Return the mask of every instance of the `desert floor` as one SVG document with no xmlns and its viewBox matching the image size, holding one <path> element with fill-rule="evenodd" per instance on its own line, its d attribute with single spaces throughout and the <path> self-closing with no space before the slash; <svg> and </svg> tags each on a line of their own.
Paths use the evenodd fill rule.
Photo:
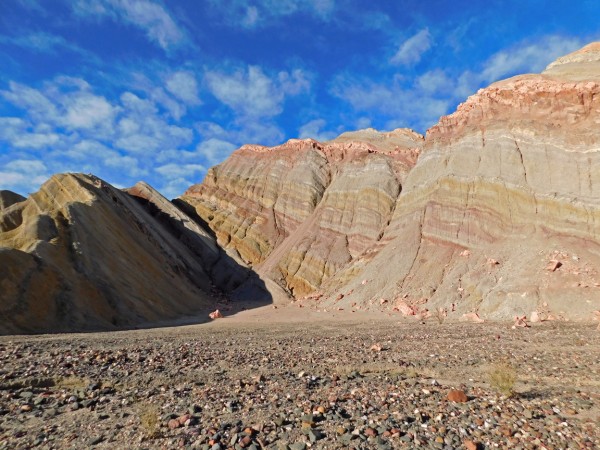
<svg viewBox="0 0 600 450">
<path fill-rule="evenodd" d="M 513 330 L 509 323 L 440 323 L 433 318 L 424 323 L 381 313 L 322 312 L 291 306 L 250 309 L 209 323 L 107 333 L 0 337 L 0 449 L 35 448 L 129 448 L 271 449 L 338 448 L 373 449 L 406 448 L 450 449 L 455 448 L 600 448 L 600 333 L 592 323 L 547 322 Z M 453 392 L 459 402 L 447 399 L 453 389 L 466 392 L 466 399 Z M 510 377 L 517 377 L 510 397 Z"/>
</svg>

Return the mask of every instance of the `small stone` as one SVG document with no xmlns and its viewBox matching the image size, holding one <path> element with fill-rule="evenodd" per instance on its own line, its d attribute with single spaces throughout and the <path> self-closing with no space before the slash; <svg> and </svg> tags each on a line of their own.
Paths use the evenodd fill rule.
<svg viewBox="0 0 600 450">
<path fill-rule="evenodd" d="M 323 438 L 325 436 L 318 430 L 314 430 L 314 429 L 309 431 L 308 436 L 310 440 L 311 443 L 314 443 L 319 440 Z"/>
<path fill-rule="evenodd" d="M 290 450 L 305 450 L 306 448 L 306 443 L 302 442 L 297 442 L 295 443 L 290 445 Z"/>
<path fill-rule="evenodd" d="M 101 435 L 90 438 L 88 441 L 88 445 L 96 445 L 103 441 L 104 440 L 104 436 Z"/>
<path fill-rule="evenodd" d="M 452 402 L 459 403 L 464 403 L 468 401 L 468 398 L 464 392 L 465 391 L 459 390 L 452 390 L 448 393 L 447 398 L 447 400 Z"/>
<path fill-rule="evenodd" d="M 478 450 L 479 446 L 474 441 L 467 439 L 466 438 L 463 442 L 463 446 L 464 446 L 466 450 Z"/>
<path fill-rule="evenodd" d="M 221 312 L 218 309 L 213 312 L 209 314 L 209 318 L 213 320 L 221 318 L 223 318 L 223 316 Z"/>
<path fill-rule="evenodd" d="M 191 415 L 187 414 L 186 414 L 177 418 L 179 424 L 183 426 L 189 419 L 190 421 Z"/>
<path fill-rule="evenodd" d="M 175 419 L 172 419 L 168 421 L 168 425 L 167 423 L 169 429 L 175 429 L 180 427 L 180 425 L 179 421 Z"/>
<path fill-rule="evenodd" d="M 369 427 L 365 429 L 364 434 L 367 436 L 377 436 L 378 433 L 377 432 L 374 428 Z"/>
</svg>

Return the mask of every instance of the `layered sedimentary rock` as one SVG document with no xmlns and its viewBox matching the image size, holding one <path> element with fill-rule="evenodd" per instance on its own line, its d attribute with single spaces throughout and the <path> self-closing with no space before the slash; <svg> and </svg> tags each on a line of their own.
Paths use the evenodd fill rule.
<svg viewBox="0 0 600 450">
<path fill-rule="evenodd" d="M 399 314 L 473 320 L 528 318 L 535 320 L 563 318 L 589 319 L 600 307 L 600 42 L 558 59 L 541 74 L 513 77 L 482 89 L 428 131 L 425 138 L 406 128 L 383 134 L 372 129 L 346 133 L 329 142 L 295 139 L 277 147 L 243 146 L 222 164 L 210 170 L 202 184 L 192 186 L 181 198 L 171 203 L 143 182 L 122 192 L 91 176 L 57 175 L 27 199 L 6 191 L 0 191 L 0 332 L 109 328 L 162 319 L 213 306 L 212 292 L 227 291 L 231 298 L 268 302 L 290 296 L 326 308 L 395 309 Z"/>
<path fill-rule="evenodd" d="M 423 310 L 445 307 L 456 316 L 474 311 L 487 318 L 506 318 L 535 311 L 554 316 L 586 318 L 600 305 L 600 100 L 600 45 L 594 44 L 554 62 L 542 75 L 523 75 L 493 84 L 470 98 L 428 131 L 419 161 L 407 178 L 385 236 L 391 243 L 371 261 L 351 267 L 368 283 L 360 284 L 358 278 L 348 285 L 329 284 L 328 291 L 352 292 L 347 302 L 366 300 L 367 306 L 381 302 L 409 304 Z"/>
<path fill-rule="evenodd" d="M 11 191 L 5 190 L 0 190 L 0 211 L 25 200 L 25 197 Z"/>
<path fill-rule="evenodd" d="M 422 146 L 420 137 L 405 130 L 386 134 L 368 130 L 345 134 L 327 144 L 298 140 L 273 149 L 245 147 L 211 172 L 204 184 L 191 188 L 183 199 L 194 205 L 224 244 L 235 249 L 262 275 L 276 280 L 298 298 L 310 293 L 324 307 L 386 308 L 426 315 L 443 308 L 448 315 L 505 319 L 515 316 L 587 318 L 600 305 L 600 44 L 594 43 L 549 65 L 543 74 L 517 76 L 482 89 L 428 131 Z M 412 166 L 421 148 L 417 164 Z"/>
<path fill-rule="evenodd" d="M 236 250 L 241 258 L 261 274 L 274 279 L 296 296 L 301 296 L 313 291 L 341 268 L 378 244 L 391 217 L 404 178 L 416 160 L 423 140 L 422 136 L 410 130 L 402 129 L 387 134 L 369 130 L 345 134 L 330 142 L 322 143 L 312 140 L 292 140 L 278 147 L 245 146 L 238 150 L 224 163 L 211 169 L 202 184 L 191 187 L 181 199 L 195 208 L 199 216 L 214 230 L 220 244 Z"/>
<path fill-rule="evenodd" d="M 216 285 L 241 282 L 242 274 L 226 268 L 226 259 L 211 236 L 149 186 L 141 183 L 130 190 L 132 195 L 114 188 L 96 177 L 76 173 L 54 176 L 27 199 L 13 197 L 17 202 L 0 210 L 0 332 L 48 332 L 114 328 L 158 321 L 211 308 L 215 302 Z M 214 267 L 221 267 L 220 279 L 214 279 Z M 232 275 L 223 277 L 224 272 Z"/>
</svg>

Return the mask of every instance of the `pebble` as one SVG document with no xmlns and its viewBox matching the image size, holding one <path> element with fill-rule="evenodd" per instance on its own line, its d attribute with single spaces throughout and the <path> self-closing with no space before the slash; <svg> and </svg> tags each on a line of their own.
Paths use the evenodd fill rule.
<svg viewBox="0 0 600 450">
<path fill-rule="evenodd" d="M 575 324 L 532 327 L 525 338 L 493 323 L 484 329 L 458 324 L 443 328 L 434 325 L 358 324 L 351 326 L 310 327 L 306 324 L 230 330 L 197 328 L 176 336 L 170 331 L 93 335 L 69 339 L 0 338 L 0 427 L 3 431 L 1 449 L 43 446 L 58 448 L 85 448 L 100 444 L 115 447 L 261 450 L 266 449 L 346 448 L 383 450 L 420 447 L 440 449 L 471 448 L 530 448 L 544 444 L 549 448 L 600 448 L 599 424 L 589 419 L 600 406 L 600 396 L 589 387 L 598 376 L 596 357 L 574 343 L 584 337 L 592 350 L 600 344 L 599 334 Z M 503 397 L 487 382 L 483 370 L 488 364 L 509 356 L 520 373 L 531 379 L 546 379 L 551 372 L 553 378 L 540 389 L 538 385 L 521 383 L 517 389 L 524 394 L 509 398 Z M 32 381 L 51 377 L 55 382 L 42 387 Z M 426 355 L 414 342 L 428 342 Z M 372 342 L 377 342 L 385 351 L 371 351 Z M 584 381 L 576 388 L 567 381 L 577 378 Z M 564 361 L 565 352 L 577 361 Z"/>
</svg>

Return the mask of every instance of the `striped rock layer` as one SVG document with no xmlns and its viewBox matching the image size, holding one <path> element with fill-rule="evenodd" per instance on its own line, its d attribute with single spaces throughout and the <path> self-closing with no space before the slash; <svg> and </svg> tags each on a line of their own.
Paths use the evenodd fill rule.
<svg viewBox="0 0 600 450">
<path fill-rule="evenodd" d="M 584 319 L 600 306 L 600 44 L 593 44 L 552 64 L 542 74 L 519 76 L 493 84 L 470 98 L 428 131 L 421 156 L 407 177 L 393 217 L 384 237 L 390 243 L 371 261 L 348 269 L 360 273 L 359 279 L 374 281 L 363 284 L 357 279 L 348 284 L 325 286 L 332 292 L 353 292 L 344 300 L 366 304 L 408 305 L 431 312 L 443 307 L 456 317 L 475 312 L 483 317 L 505 319 L 518 314 L 528 316 L 534 311 L 545 316 Z"/>
<path fill-rule="evenodd" d="M 234 249 L 263 276 L 273 278 L 297 298 L 309 294 L 321 307 L 393 308 L 428 314 L 443 308 L 455 318 L 476 313 L 482 317 L 501 319 L 536 312 L 538 317 L 586 318 L 600 306 L 600 52 L 600 44 L 594 43 L 551 64 L 542 74 L 520 76 L 498 82 L 476 93 L 428 131 L 424 141 L 406 131 L 398 134 L 415 137 L 391 153 L 383 136 L 361 143 L 361 133 L 343 136 L 330 143 L 320 144 L 313 141 L 293 141 L 276 148 L 245 147 L 211 171 L 203 184 L 192 187 L 183 197 L 214 230 L 222 244 Z M 419 157 L 413 168 L 407 158 L 411 150 Z"/>
<path fill-rule="evenodd" d="M 331 142 L 321 143 L 310 139 L 289 141 L 283 145 L 275 147 L 245 146 L 238 150 L 224 163 L 211 169 L 202 184 L 191 187 L 180 200 L 192 206 L 216 234 L 218 243 L 236 252 L 238 256 L 260 274 L 275 280 L 291 294 L 298 297 L 311 293 L 340 269 L 380 245 L 383 233 L 392 216 L 403 180 L 416 161 L 423 139 L 420 135 L 405 128 L 388 133 L 380 133 L 370 130 L 346 134 Z"/>
<path fill-rule="evenodd" d="M 144 183 L 137 184 L 129 193 L 114 188 L 96 177 L 79 174 L 54 175 L 39 191 L 26 199 L 11 193 L 1 192 L 0 215 L 0 333 L 46 332 L 109 329 L 152 323 L 212 308 L 218 291 L 243 281 L 243 270 L 237 272 L 222 253 L 212 237 L 185 214 Z"/>
</svg>

